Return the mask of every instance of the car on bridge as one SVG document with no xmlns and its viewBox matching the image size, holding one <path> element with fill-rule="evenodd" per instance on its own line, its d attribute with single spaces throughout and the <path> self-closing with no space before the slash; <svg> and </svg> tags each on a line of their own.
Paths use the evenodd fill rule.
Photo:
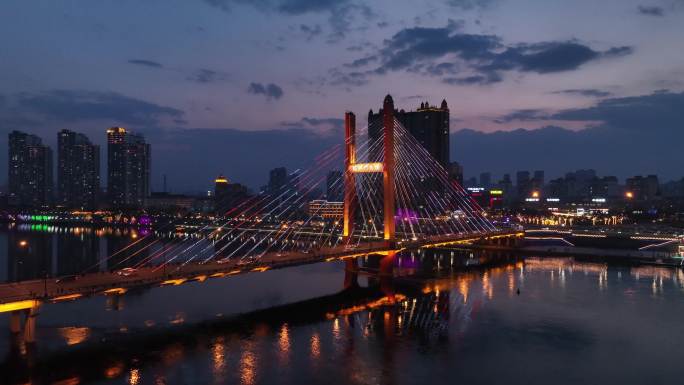
<svg viewBox="0 0 684 385">
<path fill-rule="evenodd" d="M 79 279 L 79 276 L 77 275 L 66 275 L 68 276 L 59 277 L 59 278 L 55 280 L 55 283 L 59 284 L 62 283 L 73 282 Z"/>
<path fill-rule="evenodd" d="M 252 256 L 251 256 L 249 257 L 245 257 L 240 260 L 237 264 L 239 266 L 249 265 L 255 263 L 257 260 L 258 259 Z"/>
<path fill-rule="evenodd" d="M 116 272 L 117 275 L 128 277 L 129 276 L 133 276 L 137 274 L 137 269 L 129 267 L 125 268 L 124 268 Z"/>
</svg>

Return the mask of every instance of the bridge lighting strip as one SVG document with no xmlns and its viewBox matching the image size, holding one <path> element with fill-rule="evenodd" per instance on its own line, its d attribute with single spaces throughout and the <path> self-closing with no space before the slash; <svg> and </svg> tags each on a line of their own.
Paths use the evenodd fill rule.
<svg viewBox="0 0 684 385">
<path fill-rule="evenodd" d="M 383 172 L 384 168 L 383 163 L 379 162 L 375 162 L 373 163 L 359 163 L 353 164 L 349 166 L 349 172 L 354 173 L 378 173 Z"/>
<path fill-rule="evenodd" d="M 124 294 L 128 291 L 127 290 L 126 288 L 114 288 L 103 291 L 103 293 L 106 295 L 119 295 Z"/>
<path fill-rule="evenodd" d="M 84 294 L 80 294 L 76 293 L 78 294 L 71 294 L 55 297 L 50 300 L 54 302 L 65 301 L 74 300 L 82 297 L 83 295 Z"/>
<path fill-rule="evenodd" d="M 19 301 L 4 303 L 0 304 L 0 313 L 11 312 L 21 310 L 25 310 L 34 308 L 40 306 L 41 302 L 37 300 L 23 300 Z"/>
</svg>

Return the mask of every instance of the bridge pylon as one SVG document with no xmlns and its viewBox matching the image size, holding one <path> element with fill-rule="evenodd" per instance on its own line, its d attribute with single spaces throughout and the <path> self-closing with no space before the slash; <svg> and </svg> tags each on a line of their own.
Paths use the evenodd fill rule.
<svg viewBox="0 0 684 385">
<path fill-rule="evenodd" d="M 392 97 L 388 94 L 385 98 L 383 104 L 383 120 L 384 142 L 383 192 L 384 208 L 384 240 L 391 241 L 395 239 L 395 224 L 394 220 L 395 212 L 394 174 L 395 168 L 394 145 L 394 106 Z"/>
<path fill-rule="evenodd" d="M 354 227 L 355 208 L 357 200 L 355 180 L 355 176 L 350 167 L 356 163 L 356 138 L 355 140 L 356 124 L 355 115 L 351 112 L 345 112 L 345 161 L 344 184 L 343 231 L 343 236 L 345 240 L 352 235 Z"/>
<path fill-rule="evenodd" d="M 354 228 L 354 209 L 358 199 L 355 184 L 355 173 L 362 173 L 383 172 L 383 226 L 384 230 L 383 237 L 390 245 L 395 239 L 395 162 L 394 145 L 395 140 L 394 129 L 394 106 L 392 97 L 388 94 L 385 98 L 383 104 L 383 115 L 384 151 L 384 160 L 382 164 L 378 163 L 356 164 L 356 142 L 355 138 L 356 128 L 355 115 L 351 112 L 345 113 L 345 136 L 344 213 L 343 236 L 346 240 L 352 235 Z"/>
</svg>

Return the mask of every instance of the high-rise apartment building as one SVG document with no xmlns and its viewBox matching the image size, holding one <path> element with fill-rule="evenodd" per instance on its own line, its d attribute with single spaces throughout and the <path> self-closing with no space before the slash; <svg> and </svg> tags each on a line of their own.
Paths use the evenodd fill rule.
<svg viewBox="0 0 684 385">
<path fill-rule="evenodd" d="M 50 147 L 43 145 L 41 139 L 37 136 L 18 131 L 12 131 L 9 135 L 8 181 L 9 185 L 9 203 L 14 205 L 32 207 L 38 207 L 50 204 L 52 200 L 53 182 L 53 176 L 52 151 Z"/>
<path fill-rule="evenodd" d="M 442 100 L 440 107 L 432 106 L 427 102 L 423 102 L 416 111 L 405 111 L 402 109 L 394 113 L 395 117 L 417 140 L 445 169 L 449 168 L 450 159 L 449 148 L 449 135 L 450 131 L 449 110 L 446 100 Z M 382 109 L 375 115 L 371 109 L 368 115 L 368 134 L 371 141 L 382 137 Z"/>
<path fill-rule="evenodd" d="M 132 133 L 121 127 L 112 127 L 107 130 L 108 154 L 108 178 L 107 182 L 109 198 L 112 206 L 120 208 L 124 207 L 135 208 L 143 207 L 146 199 L 150 192 L 150 181 L 151 149 L 142 135 Z"/>
<path fill-rule="evenodd" d="M 96 208 L 100 185 L 100 149 L 98 145 L 93 145 L 85 135 L 67 130 L 63 130 L 57 133 L 58 145 L 58 164 L 57 168 L 58 184 L 58 204 L 71 208 L 91 209 Z"/>
</svg>

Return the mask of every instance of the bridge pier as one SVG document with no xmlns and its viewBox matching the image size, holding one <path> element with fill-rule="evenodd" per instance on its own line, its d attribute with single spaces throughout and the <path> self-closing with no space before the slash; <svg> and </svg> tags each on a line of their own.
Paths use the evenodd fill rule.
<svg viewBox="0 0 684 385">
<path fill-rule="evenodd" d="M 19 334 L 21 331 L 21 311 L 16 310 L 18 311 L 12 311 L 10 314 L 10 332 L 13 334 Z"/>
<path fill-rule="evenodd" d="M 25 310 L 24 338 L 24 343 L 35 343 L 35 335 L 36 321 L 39 313 L 38 312 L 39 308 L 37 306 L 30 309 Z"/>
<path fill-rule="evenodd" d="M 19 336 L 23 333 L 23 342 L 29 344 L 35 342 L 36 321 L 39 314 L 39 303 L 34 306 L 19 310 L 15 310 L 10 312 L 9 326 L 10 332 L 13 336 Z M 22 320 L 22 315 L 23 317 L 23 323 Z"/>
<path fill-rule="evenodd" d="M 380 259 L 379 274 L 380 283 L 380 287 L 383 293 L 392 300 L 394 299 L 394 295 L 395 293 L 393 285 L 393 276 L 394 268 L 396 257 L 396 251 L 390 251 Z"/>
<path fill-rule="evenodd" d="M 358 278 L 358 270 L 359 272 L 358 259 L 356 258 L 353 258 L 345 260 L 345 272 L 344 285 L 344 289 L 356 288 L 359 287 Z"/>
</svg>

